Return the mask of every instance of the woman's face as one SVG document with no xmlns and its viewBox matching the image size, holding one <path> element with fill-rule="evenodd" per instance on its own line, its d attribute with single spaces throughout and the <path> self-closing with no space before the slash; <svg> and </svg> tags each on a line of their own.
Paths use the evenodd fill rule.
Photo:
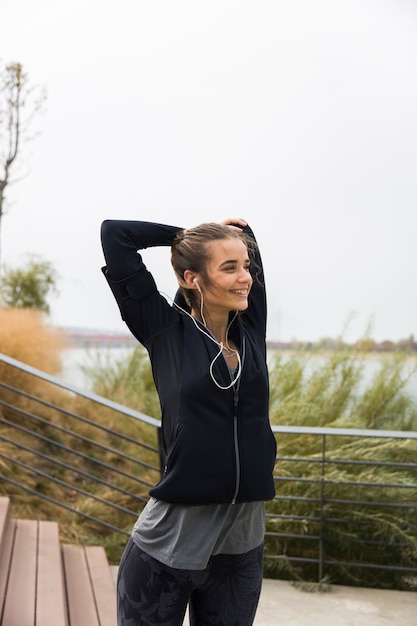
<svg viewBox="0 0 417 626">
<path fill-rule="evenodd" d="M 253 281 L 249 270 L 250 262 L 246 245 L 238 237 L 213 241 L 207 244 L 210 254 L 210 260 L 207 267 L 207 274 L 208 280 L 201 285 L 204 299 L 204 306 L 212 311 L 218 311 L 245 310 L 248 305 L 248 296 Z"/>
</svg>

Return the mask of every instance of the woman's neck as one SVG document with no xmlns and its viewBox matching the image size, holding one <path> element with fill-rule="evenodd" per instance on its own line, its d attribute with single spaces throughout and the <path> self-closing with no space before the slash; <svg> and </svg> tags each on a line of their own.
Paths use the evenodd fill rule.
<svg viewBox="0 0 417 626">
<path fill-rule="evenodd" d="M 228 340 L 227 335 L 229 321 L 228 316 L 223 315 L 218 317 L 205 314 L 205 318 L 203 321 L 201 318 L 200 312 L 192 309 L 192 316 L 199 320 L 201 322 L 203 322 L 213 335 L 219 344 L 221 343 L 225 346 Z"/>
<path fill-rule="evenodd" d="M 222 353 L 229 367 L 234 369 L 238 367 L 238 350 L 236 345 L 228 336 L 228 329 L 230 324 L 229 320 L 229 316 L 223 316 L 217 319 L 212 317 L 207 316 L 207 319 L 201 321 L 201 316 L 198 311 L 192 310 L 192 316 L 204 323 L 208 330 L 212 333 L 218 344 L 222 346 Z"/>
</svg>

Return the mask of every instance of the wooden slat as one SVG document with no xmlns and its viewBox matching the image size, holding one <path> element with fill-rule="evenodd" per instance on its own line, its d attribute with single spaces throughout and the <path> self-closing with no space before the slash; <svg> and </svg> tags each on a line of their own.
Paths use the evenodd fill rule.
<svg viewBox="0 0 417 626">
<path fill-rule="evenodd" d="M 9 518 L 9 507 L 10 505 L 9 498 L 1 497 L 0 500 L 0 624 L 1 622 L 5 593 L 9 572 L 10 557 L 12 544 L 12 536 L 11 531 L 13 526 Z"/>
<path fill-rule="evenodd" d="M 84 548 L 80 546 L 65 544 L 62 547 L 64 562 L 66 587 L 69 610 L 69 620 L 70 626 L 100 626 L 98 619 L 94 596 L 91 584 Z"/>
<path fill-rule="evenodd" d="M 1 547 L 2 539 L 4 535 L 9 517 L 9 511 L 10 503 L 9 498 L 5 497 L 0 497 L 0 551 Z"/>
<path fill-rule="evenodd" d="M 2 622 L 2 617 L 5 599 L 11 564 L 12 551 L 16 526 L 16 520 L 6 519 L 6 524 L 1 541 L 0 550 L 0 625 Z"/>
<path fill-rule="evenodd" d="M 28 520 L 11 520 L 9 516 L 9 498 L 0 498 L 0 626 L 116 626 L 116 590 L 103 547 L 93 546 L 85 547 L 68 545 L 60 546 L 59 537 L 59 525 L 55 522 Z"/>
<path fill-rule="evenodd" d="M 37 545 L 38 525 L 37 521 L 23 520 L 17 520 L 12 560 L 3 617 L 2 626 L 35 626 L 35 600 L 36 578 Z"/>
<path fill-rule="evenodd" d="M 100 626 L 117 626 L 116 603 L 116 591 L 107 559 L 104 549 L 98 546 L 90 546 L 85 548 L 86 557 L 90 573 L 91 580 L 98 613 L 99 621 Z"/>
<path fill-rule="evenodd" d="M 40 521 L 39 526 L 38 549 L 38 568 L 36 610 L 36 626 L 68 626 L 67 616 L 66 599 L 64 582 L 62 558 L 59 540 L 59 528 L 57 522 Z"/>
</svg>

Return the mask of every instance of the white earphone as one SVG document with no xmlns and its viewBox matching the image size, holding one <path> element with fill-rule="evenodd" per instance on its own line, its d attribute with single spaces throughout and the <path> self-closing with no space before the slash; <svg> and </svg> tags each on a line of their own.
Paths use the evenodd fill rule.
<svg viewBox="0 0 417 626">
<path fill-rule="evenodd" d="M 216 380 L 213 369 L 216 361 L 222 354 L 224 345 L 218 342 L 208 329 L 204 318 L 203 309 L 203 296 L 196 277 L 192 281 L 201 295 L 200 315 L 203 323 L 207 330 L 202 329 L 195 318 L 174 301 L 173 304 L 175 306 L 190 318 L 193 322 L 197 330 L 206 336 L 218 346 L 219 350 L 217 354 L 210 363 L 209 370 L 210 376 L 216 386 L 223 390 L 229 389 L 235 385 L 241 376 L 242 370 L 242 363 L 239 351 L 236 351 L 238 366 L 236 374 L 233 380 L 228 385 L 223 386 Z M 227 340 L 229 329 L 237 314 L 237 310 L 234 317 L 230 321 L 226 330 L 226 346 L 229 347 Z M 164 294 L 168 299 L 172 301 L 166 294 Z"/>
<path fill-rule="evenodd" d="M 197 278 L 194 278 L 192 282 L 196 285 L 196 287 L 200 294 L 202 293 L 201 289 L 197 280 Z"/>
</svg>

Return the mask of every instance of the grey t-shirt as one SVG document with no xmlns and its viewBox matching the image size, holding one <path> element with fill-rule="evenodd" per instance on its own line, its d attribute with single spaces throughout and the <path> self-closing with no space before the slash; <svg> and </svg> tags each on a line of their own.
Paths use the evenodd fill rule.
<svg viewBox="0 0 417 626">
<path fill-rule="evenodd" d="M 210 557 L 217 554 L 242 554 L 255 548 L 263 542 L 265 530 L 265 511 L 264 502 L 255 502 L 236 504 L 206 505 L 186 506 L 168 503 L 151 498 L 140 515 L 132 531 L 132 538 L 135 544 L 145 552 L 170 567 L 181 569 L 202 570 L 207 566 Z"/>
</svg>

